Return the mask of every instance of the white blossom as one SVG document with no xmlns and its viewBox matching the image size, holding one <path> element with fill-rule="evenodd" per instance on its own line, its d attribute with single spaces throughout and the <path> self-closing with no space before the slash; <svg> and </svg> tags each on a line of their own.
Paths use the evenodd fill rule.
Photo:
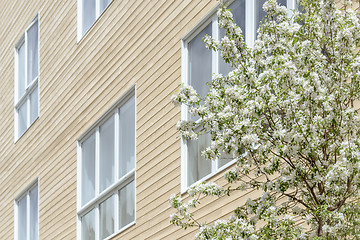
<svg viewBox="0 0 360 240">
<path fill-rule="evenodd" d="M 292 239 L 295 235 L 299 240 L 327 236 L 331 239 L 354 239 L 358 237 L 358 227 L 360 223 L 360 205 L 352 200 L 360 198 L 360 120 L 358 108 L 360 101 L 360 22 L 356 12 L 352 10 L 350 2 L 344 2 L 344 9 L 338 11 L 335 0 L 302 1 L 304 11 L 291 14 L 274 0 L 269 0 L 262 6 L 268 16 L 257 32 L 257 38 L 252 49 L 246 46 L 241 29 L 234 23 L 231 12 L 222 7 L 218 10 L 219 24 L 226 32 L 221 41 L 205 35 L 204 40 L 207 48 L 221 52 L 221 57 L 235 69 L 227 75 L 215 74 L 209 80 L 209 93 L 202 99 L 191 86 L 182 85 L 178 93 L 171 98 L 175 105 L 186 105 L 188 113 L 198 117 L 198 122 L 179 121 L 177 127 L 184 138 L 195 140 L 205 132 L 211 135 L 212 142 L 202 153 L 208 160 L 216 162 L 222 154 L 229 154 L 236 158 L 236 164 L 224 174 L 229 186 L 223 187 L 214 183 L 204 182 L 188 188 L 188 205 L 178 195 L 171 196 L 170 203 L 177 211 L 170 219 L 172 223 L 184 228 L 198 226 L 197 239 Z M 194 220 L 196 208 L 204 196 L 224 197 L 240 190 L 245 194 L 252 188 L 261 195 L 254 195 L 236 209 L 229 220 L 219 220 L 212 224 L 200 223 Z M 297 225 L 297 220 L 305 222 L 305 227 Z"/>
</svg>

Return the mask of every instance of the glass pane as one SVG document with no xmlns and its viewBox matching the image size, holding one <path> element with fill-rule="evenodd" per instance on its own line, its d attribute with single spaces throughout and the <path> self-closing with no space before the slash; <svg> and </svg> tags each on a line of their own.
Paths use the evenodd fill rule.
<svg viewBox="0 0 360 240">
<path fill-rule="evenodd" d="M 208 87 L 206 83 L 211 81 L 212 72 L 211 63 L 212 62 L 211 57 L 212 52 L 204 46 L 205 44 L 202 39 L 206 34 L 211 35 L 212 33 L 212 27 L 210 23 L 195 37 L 188 43 L 189 61 L 189 84 L 193 86 L 196 91 L 203 97 L 208 93 Z"/>
<path fill-rule="evenodd" d="M 30 240 L 37 240 L 38 238 L 38 188 L 37 186 L 31 190 L 30 193 Z"/>
<path fill-rule="evenodd" d="M 233 12 L 233 17 L 235 22 L 241 29 L 243 33 L 244 36 L 245 34 L 245 16 L 246 0 L 237 0 L 230 4 L 228 8 L 231 9 L 232 14 Z"/>
<path fill-rule="evenodd" d="M 37 86 L 31 94 L 30 97 L 30 123 L 34 122 L 34 121 L 38 116 L 38 88 Z"/>
<path fill-rule="evenodd" d="M 267 1 L 265 0 L 256 0 L 255 5 L 255 24 L 256 28 L 254 30 L 256 35 L 258 29 L 260 25 L 260 22 L 264 21 L 266 15 L 267 15 L 265 11 L 263 9 L 263 4 Z"/>
<path fill-rule="evenodd" d="M 27 210 L 27 199 L 26 201 L 27 196 L 24 196 L 18 203 L 18 234 L 19 240 L 26 240 L 26 234 L 27 216 L 26 218 Z"/>
<path fill-rule="evenodd" d="M 230 4 L 228 8 L 230 9 L 233 14 L 233 17 L 236 24 L 240 27 L 242 31 L 244 36 L 245 36 L 245 13 L 246 1 L 244 0 L 237 0 Z M 220 59 L 219 66 L 219 72 L 224 75 L 226 75 L 231 71 L 233 70 L 231 66 L 222 59 L 221 55 L 220 54 L 221 61 Z M 225 31 L 222 27 L 220 30 L 220 38 L 223 38 L 225 35 Z"/>
<path fill-rule="evenodd" d="M 100 205 L 100 239 L 103 239 L 114 233 L 114 194 L 113 196 L 109 198 L 102 203 Z"/>
<path fill-rule="evenodd" d="M 135 221 L 135 184 L 133 180 L 131 183 L 130 183 L 119 191 L 119 229 L 134 221 Z"/>
<path fill-rule="evenodd" d="M 219 168 L 225 165 L 233 160 L 232 154 L 227 154 L 223 152 L 218 160 L 218 168 Z"/>
<path fill-rule="evenodd" d="M 188 171 L 188 185 L 190 185 L 211 173 L 211 161 L 207 160 L 202 156 L 201 157 L 201 152 L 205 150 L 206 148 L 210 146 L 211 142 L 211 139 L 210 134 L 202 134 L 204 135 L 200 135 L 197 141 L 188 140 L 188 167 L 187 165 Z"/>
<path fill-rule="evenodd" d="M 135 97 L 130 98 L 120 109 L 120 116 L 119 137 L 119 177 L 123 176 L 130 171 L 135 168 Z"/>
<path fill-rule="evenodd" d="M 282 6 L 288 7 L 287 6 L 287 0 L 277 0 L 278 3 Z"/>
<path fill-rule="evenodd" d="M 100 192 L 101 192 L 114 183 L 114 159 L 115 143 L 114 116 L 110 117 L 105 123 L 100 126 L 100 161 L 99 159 L 100 165 Z"/>
<path fill-rule="evenodd" d="M 256 26 L 255 33 L 256 33 L 260 25 L 260 22 L 264 21 L 265 17 L 267 14 L 263 9 L 263 4 L 267 1 L 265 0 L 256 0 L 255 11 L 255 22 Z M 287 7 L 287 0 L 277 0 L 278 4 L 281 4 L 279 5 Z"/>
<path fill-rule="evenodd" d="M 305 13 L 305 10 L 301 4 L 300 6 L 300 1 L 298 0 L 296 2 L 296 10 L 302 13 Z"/>
<path fill-rule="evenodd" d="M 25 101 L 20 107 L 18 111 L 18 133 L 19 137 L 24 133 L 27 128 L 27 101 Z"/>
<path fill-rule="evenodd" d="M 25 91 L 25 44 L 23 43 L 18 49 L 18 99 L 19 99 L 24 95 Z"/>
<path fill-rule="evenodd" d="M 27 59 L 28 66 L 27 70 L 28 76 L 27 83 L 30 84 L 38 75 L 38 21 L 36 21 L 27 32 L 27 37 L 28 45 L 27 52 L 28 50 Z"/>
<path fill-rule="evenodd" d="M 220 51 L 219 54 L 219 59 L 220 57 L 219 66 L 219 73 L 220 73 L 224 76 L 228 75 L 229 72 L 233 70 L 233 69 L 230 64 L 225 62 L 222 57 Z"/>
<path fill-rule="evenodd" d="M 206 34 L 211 35 L 212 33 L 212 25 L 210 22 L 203 30 L 188 43 L 189 69 L 189 79 L 188 83 L 193 86 L 193 87 L 201 97 L 205 97 L 209 90 L 209 88 L 206 83 L 211 81 L 212 71 L 212 52 L 204 46 L 205 44 L 202 39 Z M 198 120 L 198 116 L 192 116 L 190 113 L 190 119 L 194 121 Z"/>
<path fill-rule="evenodd" d="M 100 8 L 101 14 L 105 9 L 109 4 L 110 4 L 112 0 L 100 0 Z"/>
<path fill-rule="evenodd" d="M 94 209 L 88 213 L 81 218 L 81 239 L 84 240 L 95 240 L 95 211 Z"/>
<path fill-rule="evenodd" d="M 82 35 L 86 35 L 85 34 L 90 28 L 92 26 L 96 19 L 96 7 L 95 0 L 82 0 Z"/>
<path fill-rule="evenodd" d="M 81 176 L 82 176 L 81 184 L 82 188 L 81 193 L 81 200 L 82 198 L 81 204 L 83 205 L 87 203 L 87 202 L 95 197 L 95 134 L 92 134 L 89 138 L 82 143 L 82 172 Z"/>
</svg>

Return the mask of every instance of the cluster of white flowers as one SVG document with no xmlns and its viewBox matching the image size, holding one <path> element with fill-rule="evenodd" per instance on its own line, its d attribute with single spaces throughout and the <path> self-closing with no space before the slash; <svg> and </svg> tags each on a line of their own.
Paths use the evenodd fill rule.
<svg viewBox="0 0 360 240">
<path fill-rule="evenodd" d="M 190 85 L 183 85 L 185 84 L 181 85 L 181 86 L 178 94 L 173 94 L 171 98 L 172 102 L 176 105 L 174 106 L 178 106 L 182 103 L 184 103 L 190 105 L 194 105 L 199 103 L 200 101 L 200 99 L 194 88 Z"/>
<path fill-rule="evenodd" d="M 193 219 L 193 211 L 202 195 L 220 196 L 229 195 L 234 191 L 243 191 L 254 188 L 264 191 L 260 197 L 251 199 L 235 210 L 230 220 L 217 222 L 212 225 L 201 225 L 197 239 L 289 239 L 295 235 L 300 239 L 327 236 L 349 239 L 359 237 L 360 211 L 355 213 L 351 209 L 360 210 L 360 206 L 351 200 L 360 198 L 360 119 L 356 106 L 360 101 L 360 20 L 347 0 L 342 11 L 336 9 L 336 0 L 302 1 L 304 12 L 296 12 L 290 16 L 286 9 L 273 0 L 268 0 L 263 7 L 269 16 L 258 31 L 258 37 L 253 48 L 247 48 L 240 28 L 234 24 L 231 13 L 224 6 L 218 10 L 219 25 L 225 29 L 226 35 L 220 42 L 206 35 L 204 42 L 209 49 L 221 52 L 223 59 L 235 69 L 226 76 L 214 75 L 210 83 L 210 90 L 202 103 L 194 88 L 182 85 L 178 94 L 172 98 L 173 103 L 189 105 L 191 114 L 199 116 L 199 124 L 211 134 L 212 144 L 202 153 L 206 158 L 216 161 L 222 153 L 231 154 L 237 161 L 236 166 L 226 172 L 225 177 L 232 187 L 224 188 L 212 183 L 201 183 L 187 190 L 191 199 L 187 205 L 176 195 L 169 200 L 178 213 L 171 216 L 171 222 L 185 228 L 199 224 Z M 195 125 L 192 121 L 180 121 L 177 128 L 187 139 L 196 139 L 199 133 L 194 131 Z M 304 221 L 311 229 L 309 233 L 296 225 L 295 219 Z"/>
<path fill-rule="evenodd" d="M 181 132 L 182 136 L 186 138 L 187 139 L 196 140 L 198 137 L 198 133 L 194 131 L 194 127 L 197 125 L 192 121 L 178 121 L 177 124 L 177 129 Z"/>
</svg>

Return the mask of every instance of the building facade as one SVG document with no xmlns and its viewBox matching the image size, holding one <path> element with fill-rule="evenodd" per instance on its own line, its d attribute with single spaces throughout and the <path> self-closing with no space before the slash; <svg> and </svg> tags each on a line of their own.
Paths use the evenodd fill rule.
<svg viewBox="0 0 360 240">
<path fill-rule="evenodd" d="M 186 187 L 205 178 L 224 185 L 223 172 L 234 164 L 230 158 L 206 163 L 198 153 L 211 141 L 205 136 L 196 142 L 187 142 L 180 137 L 175 125 L 181 118 L 188 119 L 187 110 L 175 107 L 169 99 L 182 83 L 191 84 L 202 94 L 206 93 L 205 82 L 210 80 L 212 73 L 226 73 L 230 69 L 217 54 L 205 49 L 201 40 L 205 33 L 221 38 L 222 33 L 218 26 L 216 12 L 219 3 L 214 0 L 143 0 L 121 1 L 114 0 L 22 1 L 3 1 L 1 2 L 0 45 L 0 225 L 0 239 L 193 239 L 197 229 L 184 230 L 169 224 L 169 215 L 175 211 L 169 206 L 169 196 L 174 193 L 186 196 Z M 256 27 L 263 16 L 261 6 L 264 0 L 229 0 L 237 23 L 243 27 L 246 40 L 250 45 L 256 37 Z M 245 202 L 252 192 L 234 194 L 231 198 L 203 198 L 203 203 L 196 213 L 200 220 L 210 222 L 222 217 L 227 217 L 236 206 Z M 289 8 L 296 7 L 295 0 L 281 0 Z"/>
</svg>

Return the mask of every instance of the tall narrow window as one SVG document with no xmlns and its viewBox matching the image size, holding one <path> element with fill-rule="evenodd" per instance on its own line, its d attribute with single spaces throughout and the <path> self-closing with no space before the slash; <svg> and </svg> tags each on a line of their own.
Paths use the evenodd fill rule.
<svg viewBox="0 0 360 240">
<path fill-rule="evenodd" d="M 15 71 L 15 87 L 15 138 L 18 139 L 36 119 L 39 114 L 39 100 L 38 102 L 39 94 L 38 88 L 39 68 L 39 41 L 38 20 L 37 16 L 27 29 L 15 49 Z"/>
<path fill-rule="evenodd" d="M 78 0 L 78 40 L 79 40 L 88 32 L 91 27 L 108 6 L 112 1 L 113 0 Z"/>
<path fill-rule="evenodd" d="M 17 199 L 15 201 L 15 240 L 38 240 L 38 186 L 36 182 Z"/>
<path fill-rule="evenodd" d="M 183 49 L 182 56 L 183 60 L 182 73 L 182 82 L 192 86 L 202 98 L 210 91 L 207 82 L 211 81 L 211 75 L 219 73 L 226 75 L 232 70 L 231 66 L 223 60 L 220 53 L 211 51 L 205 48 L 205 45 L 202 39 L 207 34 L 219 41 L 226 35 L 224 29 L 219 28 L 217 15 L 214 13 L 186 37 L 183 41 Z M 182 191 L 185 191 L 187 187 L 210 176 L 229 165 L 233 162 L 231 157 L 226 154 L 222 154 L 220 158 L 215 161 L 211 161 L 205 160 L 201 152 L 211 145 L 211 139 L 209 134 L 203 134 L 195 141 L 182 139 Z M 259 25 L 266 15 L 262 7 L 266 0 L 236 0 L 229 2 L 228 7 L 233 14 L 234 21 L 242 30 L 245 41 L 250 47 L 254 43 Z M 183 106 L 182 111 L 182 119 L 187 120 L 198 121 L 198 117 L 192 116 L 188 111 L 187 107 Z M 296 0 L 277 0 L 281 5 L 295 8 Z M 202 126 L 198 125 L 197 130 L 201 130 Z"/>
<path fill-rule="evenodd" d="M 79 160 L 79 178 L 81 193 L 78 200 L 78 225 L 81 229 L 79 239 L 85 240 L 92 239 L 104 239 L 135 223 L 135 97 L 132 93 L 117 104 L 94 126 L 79 140 L 78 148 Z"/>
</svg>

